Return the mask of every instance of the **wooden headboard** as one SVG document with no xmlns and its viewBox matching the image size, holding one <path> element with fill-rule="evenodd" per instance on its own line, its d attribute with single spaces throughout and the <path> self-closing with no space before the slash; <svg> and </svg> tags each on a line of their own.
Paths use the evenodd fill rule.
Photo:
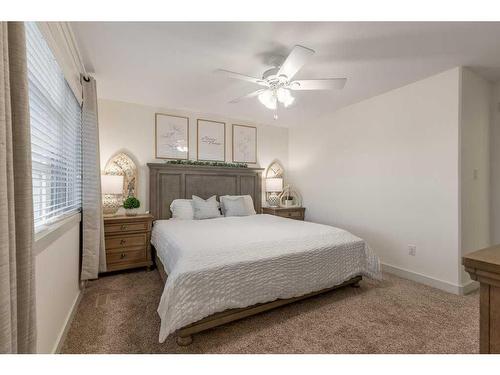
<svg viewBox="0 0 500 375">
<path fill-rule="evenodd" d="M 181 165 L 162 163 L 147 163 L 150 173 L 149 194 L 150 212 L 155 220 L 162 219 L 167 219 L 171 218 L 170 205 L 174 199 L 191 199 L 193 194 L 205 199 L 217 194 L 217 198 L 223 195 L 250 195 L 253 200 L 256 212 L 260 214 L 262 201 L 261 188 L 261 168 L 233 168 L 202 166 Z"/>
</svg>

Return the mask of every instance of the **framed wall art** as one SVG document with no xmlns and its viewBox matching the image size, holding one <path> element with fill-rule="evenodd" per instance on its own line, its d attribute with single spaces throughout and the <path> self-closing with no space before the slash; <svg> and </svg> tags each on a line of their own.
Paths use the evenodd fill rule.
<svg viewBox="0 0 500 375">
<path fill-rule="evenodd" d="M 197 122 L 197 159 L 204 161 L 225 161 L 225 123 L 210 120 L 198 119 Z"/>
<path fill-rule="evenodd" d="M 249 163 L 253 164 L 257 163 L 257 128 L 252 126 L 242 125 L 233 124 L 232 129 L 232 148 L 233 162 Z"/>
<path fill-rule="evenodd" d="M 189 121 L 188 117 L 172 115 L 160 113 L 155 113 L 155 158 L 160 159 L 188 159 L 189 143 Z"/>
</svg>

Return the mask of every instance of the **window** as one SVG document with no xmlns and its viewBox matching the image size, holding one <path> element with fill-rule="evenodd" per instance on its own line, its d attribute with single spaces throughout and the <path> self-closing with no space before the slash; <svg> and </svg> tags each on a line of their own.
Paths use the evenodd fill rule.
<svg viewBox="0 0 500 375">
<path fill-rule="evenodd" d="M 65 79 L 63 73 L 47 43 L 35 23 L 26 23 L 27 56 L 28 64 L 29 98 L 31 129 L 33 196 L 35 227 L 35 232 L 40 231 L 44 226 L 73 213 L 80 211 L 82 183 L 81 178 L 82 161 L 81 140 L 82 125 L 80 105 Z"/>
</svg>

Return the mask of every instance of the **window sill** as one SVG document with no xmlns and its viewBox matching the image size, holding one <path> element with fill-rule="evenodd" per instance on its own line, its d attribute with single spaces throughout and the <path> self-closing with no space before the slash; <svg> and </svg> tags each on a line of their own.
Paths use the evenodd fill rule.
<svg viewBox="0 0 500 375">
<path fill-rule="evenodd" d="M 51 244 L 59 238 L 68 230 L 76 224 L 78 224 L 81 220 L 81 212 L 76 213 L 68 217 L 49 225 L 41 231 L 35 234 L 34 243 L 34 252 L 35 256 L 41 253 Z"/>
</svg>

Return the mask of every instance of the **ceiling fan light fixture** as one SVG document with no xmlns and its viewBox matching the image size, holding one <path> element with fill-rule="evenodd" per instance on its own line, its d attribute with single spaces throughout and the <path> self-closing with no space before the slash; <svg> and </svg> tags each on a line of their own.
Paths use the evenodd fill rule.
<svg viewBox="0 0 500 375">
<path fill-rule="evenodd" d="M 288 81 L 288 77 L 285 75 L 280 75 L 277 77 L 279 82 L 283 84 L 286 84 Z"/>
<path fill-rule="evenodd" d="M 290 106 L 294 103 L 295 98 L 290 95 L 288 99 L 283 103 L 286 108 Z"/>
<path fill-rule="evenodd" d="M 277 104 L 275 99 L 277 99 L 272 90 L 267 90 L 259 94 L 258 98 L 261 103 L 266 107 L 273 110 L 276 109 Z"/>
<path fill-rule="evenodd" d="M 325 78 L 311 79 L 293 80 L 295 75 L 315 52 L 314 50 L 300 45 L 295 45 L 286 58 L 278 64 L 264 72 L 261 78 L 254 77 L 226 70 L 220 69 L 218 71 L 227 75 L 230 77 L 254 83 L 265 87 L 238 98 L 234 99 L 229 103 L 237 103 L 244 99 L 259 97 L 257 98 L 266 108 L 277 111 L 279 106 L 286 108 L 290 106 L 294 103 L 295 99 L 292 95 L 292 91 L 336 90 L 344 88 L 347 78 Z M 277 118 L 276 112 L 274 117 Z"/>
<path fill-rule="evenodd" d="M 278 101 L 284 105 L 286 107 L 287 107 L 293 104 L 295 98 L 291 95 L 290 90 L 283 88 L 279 88 L 277 91 L 277 97 Z"/>
</svg>

